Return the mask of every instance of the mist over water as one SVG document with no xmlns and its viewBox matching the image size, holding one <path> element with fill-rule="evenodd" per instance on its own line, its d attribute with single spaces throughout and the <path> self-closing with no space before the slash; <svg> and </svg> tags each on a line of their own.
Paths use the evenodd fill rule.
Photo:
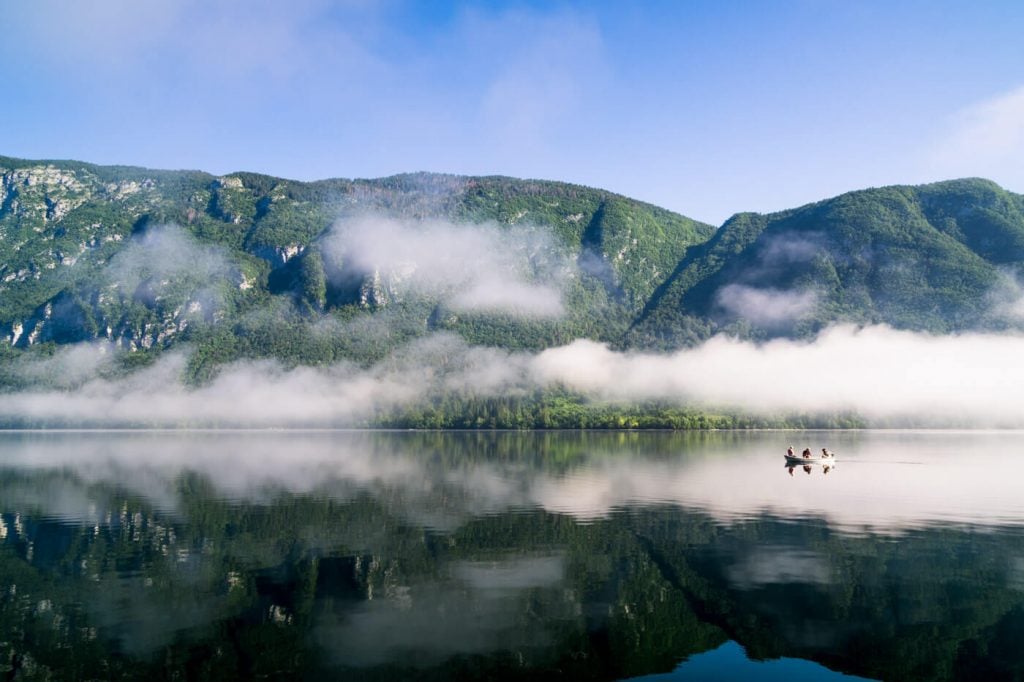
<svg viewBox="0 0 1024 682">
<path fill-rule="evenodd" d="M 341 426 L 359 423 L 377 413 L 447 393 L 483 396 L 515 395 L 539 389 L 568 388 L 594 400 L 616 403 L 652 400 L 707 409 L 737 409 L 754 414 L 855 412 L 873 424 L 1012 428 L 1024 426 L 1019 406 L 1024 400 L 1024 366 L 1015 361 L 1024 351 L 1024 335 L 979 333 L 939 336 L 876 327 L 835 326 L 808 342 L 781 339 L 758 344 L 717 336 L 698 347 L 667 354 L 614 351 L 605 345 L 585 340 L 531 354 L 469 345 L 456 336 L 439 334 L 412 341 L 384 361 L 366 369 L 342 363 L 328 368 L 283 368 L 275 361 L 237 362 L 224 367 L 212 382 L 197 388 L 186 388 L 180 380 L 188 358 L 184 351 L 173 352 L 127 378 L 113 380 L 92 374 L 104 361 L 104 347 L 71 347 L 42 364 L 27 365 L 25 373 L 53 374 L 55 366 L 70 386 L 63 390 L 42 390 L 0 395 L 0 416 L 42 424 L 185 426 Z"/>
<path fill-rule="evenodd" d="M 829 328 L 809 342 L 780 339 L 758 344 L 719 336 L 694 349 L 665 356 L 615 352 L 589 341 L 578 341 L 566 347 L 543 352 L 536 361 L 542 378 L 559 380 L 575 388 L 613 399 L 655 398 L 739 407 L 756 412 L 853 410 L 871 419 L 983 426 L 1019 426 L 1022 418 L 1017 406 L 1024 397 L 1024 372 L 1010 359 L 1024 349 L 1024 336 L 977 333 L 941 336 L 895 330 L 884 326 L 858 328 L 847 324 Z"/>
</svg>

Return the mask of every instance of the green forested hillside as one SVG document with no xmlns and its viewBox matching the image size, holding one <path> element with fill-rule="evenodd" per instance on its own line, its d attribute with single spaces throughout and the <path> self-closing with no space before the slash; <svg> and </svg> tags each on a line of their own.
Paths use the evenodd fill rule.
<svg viewBox="0 0 1024 682">
<path fill-rule="evenodd" d="M 999 310 L 1024 260 L 1024 197 L 1012 194 L 985 180 L 966 179 L 916 187 L 890 187 L 860 191 L 777 214 L 739 214 L 728 220 L 707 243 L 690 251 L 651 299 L 627 338 L 631 343 L 673 348 L 719 330 L 752 335 L 810 335 L 832 322 L 883 323 L 899 328 L 944 333 L 973 328 L 1006 326 L 1016 321 Z"/>
<path fill-rule="evenodd" d="M 215 364 L 240 357 L 278 357 L 290 363 L 373 362 L 410 338 L 438 330 L 455 332 L 472 343 L 534 349 L 564 343 L 579 336 L 616 341 L 690 246 L 706 240 L 714 228 L 673 213 L 600 190 L 553 182 L 415 174 L 372 180 L 332 180 L 304 183 L 248 173 L 217 177 L 198 172 L 98 166 L 76 162 L 32 162 L 0 157 L 0 330 L 8 349 L 45 351 L 50 346 L 104 338 L 143 357 L 186 341 L 196 350 L 193 367 L 198 376 Z M 443 220 L 458 226 L 486 225 L 511 232 L 524 225 L 547 238 L 522 257 L 526 268 L 538 268 L 534 281 L 557 265 L 573 270 L 562 282 L 564 313 L 554 317 L 451 310 L 437 294 L 394 290 L 394 272 L 353 267 L 332 257 L 321 245 L 334 224 L 368 216 L 408 221 Z M 341 324 L 343 333 L 312 333 L 311 324 L 322 330 Z"/>
<path fill-rule="evenodd" d="M 124 376 L 172 350 L 187 354 L 182 380 L 194 386 L 212 379 L 225 364 L 242 359 L 275 359 L 285 366 L 376 365 L 417 338 L 443 332 L 473 346 L 532 352 L 587 337 L 621 349 L 673 349 L 692 346 L 719 332 L 746 338 L 809 337 L 836 321 L 938 332 L 1019 327 L 1024 317 L 1018 275 L 1024 261 L 1024 198 L 980 178 L 863 190 L 776 214 L 739 213 L 718 228 L 606 191 L 557 182 L 417 173 L 372 180 L 294 181 L 246 172 L 217 177 L 201 172 L 99 166 L 73 161 L 27 161 L 0 157 L 0 385 L 11 391 L 40 386 L 72 388 L 86 377 Z M 643 423 L 644 406 L 627 415 L 598 405 L 579 412 L 579 398 L 557 392 L 511 396 L 507 406 L 484 395 L 452 396 L 392 417 L 395 425 L 546 425 Z M 83 363 L 36 363 L 84 342 L 100 342 L 122 351 Z M 718 423 L 661 404 L 658 424 Z M 462 406 L 457 416 L 436 405 Z"/>
</svg>

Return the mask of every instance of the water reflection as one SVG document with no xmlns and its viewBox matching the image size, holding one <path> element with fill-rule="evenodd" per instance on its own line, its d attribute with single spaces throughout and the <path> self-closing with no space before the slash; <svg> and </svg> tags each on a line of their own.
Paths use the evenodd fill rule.
<svg viewBox="0 0 1024 682">
<path fill-rule="evenodd" d="M 631 682 L 675 682 L 683 680 L 687 682 L 717 682 L 755 680 L 759 682 L 808 682 L 822 680 L 834 680 L 846 682 L 854 682 L 867 678 L 833 673 L 815 663 L 798 659 L 782 658 L 771 661 L 751 661 L 737 643 L 730 642 L 714 650 L 695 656 L 670 673 L 633 678 Z"/>
<path fill-rule="evenodd" d="M 0 436 L 0 663 L 5 673 L 112 678 L 172 673 L 184 677 L 333 676 L 380 679 L 418 677 L 577 677 L 609 679 L 673 671 L 686 658 L 738 641 L 752 660 L 815 660 L 819 677 L 833 670 L 875 678 L 969 679 L 975 676 L 1021 674 L 1024 657 L 1013 644 L 1024 631 L 1024 510 L 1019 493 L 1021 433 L 807 433 L 842 454 L 842 467 L 778 468 L 790 434 L 545 433 L 541 434 L 339 433 L 133 433 L 11 433 Z"/>
<path fill-rule="evenodd" d="M 787 462 L 783 466 L 792 478 L 797 470 L 805 474 L 810 475 L 815 472 L 826 475 L 833 471 L 836 467 L 835 463 L 825 464 L 815 463 L 811 463 L 799 465 Z"/>
</svg>

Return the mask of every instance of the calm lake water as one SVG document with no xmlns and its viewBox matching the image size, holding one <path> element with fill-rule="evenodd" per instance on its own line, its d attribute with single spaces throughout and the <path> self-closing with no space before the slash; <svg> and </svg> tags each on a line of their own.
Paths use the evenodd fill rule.
<svg viewBox="0 0 1024 682">
<path fill-rule="evenodd" d="M 215 678 L 402 679 L 851 679 L 1020 679 L 1024 663 L 1024 434 L 907 432 L 615 433 L 87 432 L 0 434 L 0 673 L 34 679 Z M 786 469 L 782 454 L 787 445 L 836 450 L 837 466 Z"/>
</svg>

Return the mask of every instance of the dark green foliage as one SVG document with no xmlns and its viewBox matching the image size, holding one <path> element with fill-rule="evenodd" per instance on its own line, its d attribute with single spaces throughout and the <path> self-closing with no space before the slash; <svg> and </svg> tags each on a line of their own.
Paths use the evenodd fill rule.
<svg viewBox="0 0 1024 682">
<path fill-rule="evenodd" d="M 321 312 L 327 304 L 327 278 L 320 250 L 314 246 L 307 250 L 300 259 L 300 270 L 299 274 L 301 291 L 301 295 L 305 303 L 315 312 Z"/>
<path fill-rule="evenodd" d="M 438 429 L 645 429 L 682 430 L 784 428 L 862 428 L 866 423 L 853 414 L 793 414 L 757 417 L 730 410 L 716 410 L 699 407 L 686 408 L 670 402 L 651 401 L 628 404 L 589 401 L 585 396 L 552 390 L 500 397 L 478 397 L 448 394 L 437 396 L 429 401 L 381 416 L 372 422 L 373 426 L 393 428 Z"/>
</svg>

